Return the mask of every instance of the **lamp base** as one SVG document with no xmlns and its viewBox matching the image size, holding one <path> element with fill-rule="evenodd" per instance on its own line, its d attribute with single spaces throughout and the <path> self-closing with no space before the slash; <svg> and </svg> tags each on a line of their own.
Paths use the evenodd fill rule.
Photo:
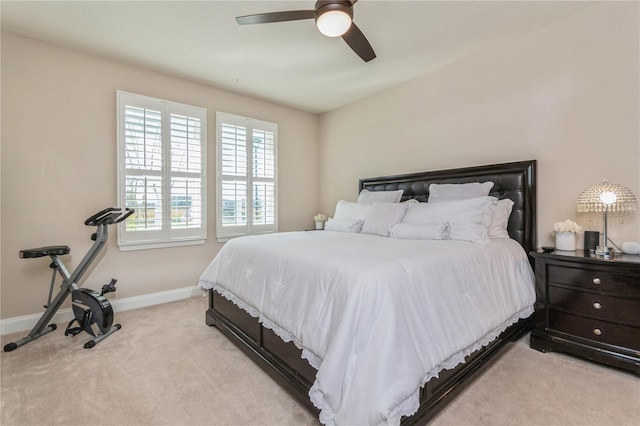
<svg viewBox="0 0 640 426">
<path fill-rule="evenodd" d="M 614 248 L 602 246 L 597 246 L 594 252 L 592 252 L 594 257 L 606 259 L 611 259 L 615 257 L 615 253 L 613 249 Z"/>
</svg>

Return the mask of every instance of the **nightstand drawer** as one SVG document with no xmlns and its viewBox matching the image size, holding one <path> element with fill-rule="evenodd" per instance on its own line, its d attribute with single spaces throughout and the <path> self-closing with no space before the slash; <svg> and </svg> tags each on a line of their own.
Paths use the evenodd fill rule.
<svg viewBox="0 0 640 426">
<path fill-rule="evenodd" d="M 633 327 L 616 324 L 605 321 L 587 318 L 558 311 L 554 309 L 549 309 L 549 328 L 572 335 L 606 344 L 627 348 L 636 351 L 640 351 L 640 328 Z"/>
<path fill-rule="evenodd" d="M 640 296 L 640 275 L 626 275 L 618 274 L 602 271 L 595 269 L 577 268 L 553 265 L 549 265 L 548 270 L 548 283 L 561 284 L 595 290 L 614 292 L 619 295 L 631 295 Z"/>
<path fill-rule="evenodd" d="M 610 296 L 606 296 L 594 293 L 584 292 L 550 286 L 548 290 L 548 302 L 550 307 L 556 307 L 574 313 L 608 321 L 636 327 L 640 327 L 640 299 L 627 299 Z"/>
</svg>

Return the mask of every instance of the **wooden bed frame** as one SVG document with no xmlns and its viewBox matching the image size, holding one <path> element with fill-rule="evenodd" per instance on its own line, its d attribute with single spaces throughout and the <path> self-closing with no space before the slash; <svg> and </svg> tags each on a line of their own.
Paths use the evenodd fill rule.
<svg viewBox="0 0 640 426">
<path fill-rule="evenodd" d="M 508 225 L 509 236 L 521 244 L 527 253 L 536 248 L 536 160 L 519 162 L 362 179 L 358 182 L 360 190 L 378 191 L 404 189 L 403 200 L 414 199 L 423 202 L 427 202 L 429 185 L 433 183 L 461 183 L 493 181 L 494 186 L 490 194 L 500 199 L 509 198 L 515 201 Z M 206 324 L 215 326 L 278 382 L 316 415 L 320 411 L 309 401 L 308 392 L 315 379 L 316 370 L 301 358 L 301 351 L 291 342 L 285 343 L 272 331 L 261 326 L 257 320 L 211 289 L 209 295 L 209 308 L 206 313 Z M 402 419 L 402 425 L 424 424 L 428 421 L 471 382 L 496 356 L 504 346 L 520 337 L 532 327 L 532 316 L 515 324 L 507 329 L 493 342 L 468 356 L 464 363 L 451 370 L 443 370 L 437 378 L 433 378 L 421 389 L 419 410 L 413 415 Z"/>
</svg>

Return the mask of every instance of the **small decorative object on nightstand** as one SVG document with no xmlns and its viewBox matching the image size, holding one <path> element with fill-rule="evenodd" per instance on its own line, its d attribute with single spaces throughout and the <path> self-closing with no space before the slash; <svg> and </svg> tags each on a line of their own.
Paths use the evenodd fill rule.
<svg viewBox="0 0 640 426">
<path fill-rule="evenodd" d="M 640 254 L 640 243 L 636 242 L 625 242 L 621 244 L 621 248 L 624 254 L 636 255 Z"/>
<path fill-rule="evenodd" d="M 595 253 L 596 248 L 599 244 L 599 231 L 584 231 L 584 250 L 586 254 Z"/>
<path fill-rule="evenodd" d="M 555 223 L 553 232 L 555 237 L 555 246 L 556 250 L 567 251 L 576 251 L 576 233 L 582 232 L 582 227 L 570 220 L 566 220 L 562 222 Z"/>
<path fill-rule="evenodd" d="M 324 229 L 324 225 L 327 220 L 328 219 L 326 215 L 320 213 L 314 216 L 315 228 L 317 230 L 322 230 Z"/>
<path fill-rule="evenodd" d="M 574 252 L 530 252 L 535 261 L 536 281 L 535 324 L 530 337 L 530 346 L 542 352 L 561 351 L 640 374 L 640 257 L 633 255 L 622 255 L 610 260 L 591 257 L 581 249 Z"/>
</svg>

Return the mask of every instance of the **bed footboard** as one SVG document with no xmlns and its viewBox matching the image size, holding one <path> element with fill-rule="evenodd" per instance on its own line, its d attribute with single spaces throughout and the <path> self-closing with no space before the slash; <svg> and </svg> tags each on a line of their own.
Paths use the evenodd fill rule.
<svg viewBox="0 0 640 426">
<path fill-rule="evenodd" d="M 319 410 L 309 401 L 308 392 L 315 378 L 316 370 L 301 358 L 301 351 L 291 342 L 285 343 L 270 330 L 262 327 L 257 320 L 225 298 L 209 289 L 209 308 L 206 312 L 206 324 L 217 328 L 232 342 L 246 354 L 285 389 L 308 409 L 319 415 Z"/>
<path fill-rule="evenodd" d="M 283 387 L 311 411 L 318 415 L 319 411 L 309 400 L 308 393 L 315 378 L 316 370 L 301 358 L 301 351 L 291 342 L 285 343 L 270 330 L 263 327 L 257 320 L 228 300 L 212 290 L 209 290 L 209 308 L 206 313 L 206 323 L 217 328 L 242 350 Z M 532 317 L 522 320 L 507 329 L 495 340 L 467 357 L 464 363 L 451 370 L 441 372 L 440 377 L 431 379 L 421 390 L 419 410 L 413 415 L 402 419 L 402 425 L 411 425 L 424 424 L 434 417 L 441 409 L 471 383 L 473 378 L 485 370 L 508 343 L 517 339 L 532 328 Z"/>
</svg>

